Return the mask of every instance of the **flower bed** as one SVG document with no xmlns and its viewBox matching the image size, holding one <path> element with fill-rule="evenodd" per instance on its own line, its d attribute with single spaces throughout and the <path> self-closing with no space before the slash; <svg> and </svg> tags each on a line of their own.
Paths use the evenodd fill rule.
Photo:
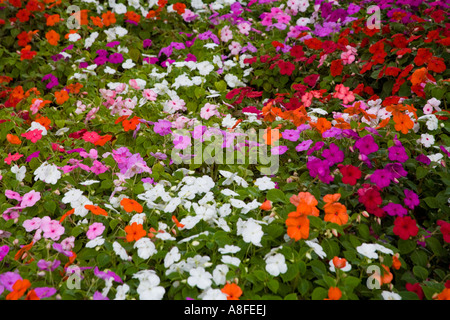
<svg viewBox="0 0 450 320">
<path fill-rule="evenodd" d="M 447 167 L 450 153 L 449 90 L 449 5 L 439 1 L 360 1 L 350 2 L 298 0 L 203 1 L 125 0 L 108 1 L 2 0 L 0 4 L 0 97 L 0 213 L 0 299 L 28 299 L 279 300 L 450 299 L 450 178 Z"/>
</svg>

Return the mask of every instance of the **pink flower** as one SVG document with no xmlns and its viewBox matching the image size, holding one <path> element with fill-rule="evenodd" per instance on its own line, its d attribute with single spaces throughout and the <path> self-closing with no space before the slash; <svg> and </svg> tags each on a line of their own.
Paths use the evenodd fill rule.
<svg viewBox="0 0 450 320">
<path fill-rule="evenodd" d="M 204 107 L 201 110 L 200 114 L 201 118 L 205 119 L 206 120 L 210 119 L 213 116 L 220 116 L 219 112 L 217 110 L 217 105 L 209 104 L 211 103 L 206 103 Z"/>
<path fill-rule="evenodd" d="M 220 33 L 221 39 L 223 42 L 227 42 L 233 38 L 232 31 L 231 31 L 229 26 L 226 26 L 222 28 Z"/>
<path fill-rule="evenodd" d="M 25 194 L 22 198 L 22 200 L 20 204 L 21 207 L 31 207 L 35 205 L 35 203 L 41 199 L 41 195 L 40 192 L 37 192 L 33 190 L 31 190 L 31 191 Z"/>
<path fill-rule="evenodd" d="M 433 106 L 429 105 L 431 104 L 426 104 L 423 108 L 423 113 L 427 115 L 427 114 L 431 114 L 433 111 Z"/>
<path fill-rule="evenodd" d="M 19 201 L 23 200 L 22 199 L 22 198 L 19 193 L 15 192 L 11 190 L 6 190 L 5 192 L 5 196 L 9 199 L 13 199 Z"/>
<path fill-rule="evenodd" d="M 42 138 L 42 130 L 36 129 L 29 131 L 25 133 L 22 133 L 21 136 L 24 137 L 29 140 L 33 143 L 35 143 Z"/>
<path fill-rule="evenodd" d="M 341 55 L 341 59 L 343 64 L 345 65 L 353 63 L 355 60 L 355 56 L 354 56 L 352 51 L 346 51 L 348 52 L 343 52 Z"/>
<path fill-rule="evenodd" d="M 96 222 L 89 226 L 89 228 L 86 234 L 88 239 L 92 240 L 101 235 L 105 229 L 105 227 L 102 223 L 98 223 Z"/>
<path fill-rule="evenodd" d="M 191 145 L 190 137 L 181 135 L 179 135 L 175 137 L 173 141 L 174 145 L 174 148 L 177 149 L 183 150 L 184 149 Z"/>
<path fill-rule="evenodd" d="M 342 99 L 344 104 L 349 104 L 349 103 L 354 101 L 355 99 L 353 92 L 349 90 L 349 88 L 344 86 L 343 84 L 337 84 L 335 88 L 335 92 L 333 95 L 334 98 Z"/>
<path fill-rule="evenodd" d="M 153 90 L 149 89 L 144 89 L 143 92 L 143 97 L 148 100 L 151 101 L 156 101 L 157 97 L 157 95 Z"/>
<path fill-rule="evenodd" d="M 24 221 L 22 225 L 28 233 L 29 232 L 39 229 L 41 225 L 41 218 L 37 217 L 33 217 L 35 218 L 29 219 Z"/>
<path fill-rule="evenodd" d="M 235 41 L 232 41 L 232 42 L 229 46 L 228 48 L 230 49 L 232 55 L 238 55 L 242 48 L 241 44 Z"/>
<path fill-rule="evenodd" d="M 18 153 L 16 153 L 13 155 L 10 154 L 12 153 L 8 153 L 8 155 L 4 160 L 4 162 L 8 164 L 9 165 L 10 165 L 12 161 L 16 161 L 22 157 L 23 157 L 23 155 Z"/>
<path fill-rule="evenodd" d="M 45 238 L 49 238 L 55 241 L 58 241 L 61 235 L 64 234 L 65 228 L 56 220 L 52 220 L 47 216 L 41 220 L 41 225 L 40 229 L 43 231 L 43 235 L 41 235 Z"/>
<path fill-rule="evenodd" d="M 86 142 L 90 142 L 93 143 L 97 142 L 100 137 L 95 131 L 90 132 L 88 131 L 83 134 L 82 139 L 86 141 Z"/>
<path fill-rule="evenodd" d="M 84 151 L 80 151 L 80 156 L 84 158 L 87 158 L 88 157 L 92 159 L 97 159 L 98 155 L 98 153 L 96 149 L 90 149 L 89 153 L 88 153 Z"/>
</svg>

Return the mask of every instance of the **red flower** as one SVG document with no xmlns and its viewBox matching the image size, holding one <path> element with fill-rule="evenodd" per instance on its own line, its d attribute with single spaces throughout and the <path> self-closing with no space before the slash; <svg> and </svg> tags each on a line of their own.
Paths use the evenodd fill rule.
<svg viewBox="0 0 450 320">
<path fill-rule="evenodd" d="M 416 224 L 416 221 L 412 219 L 412 218 L 408 216 L 403 216 L 405 217 L 397 217 L 395 221 L 394 222 L 394 226 L 393 230 L 394 234 L 398 235 L 401 239 L 406 240 L 411 236 L 413 237 L 417 235 L 419 229 Z"/>
<path fill-rule="evenodd" d="M 21 22 L 25 22 L 29 21 L 30 14 L 31 14 L 28 10 L 24 9 L 22 9 L 17 12 L 16 16 L 19 20 Z"/>
<path fill-rule="evenodd" d="M 425 296 L 423 290 L 420 285 L 419 283 L 414 284 L 408 283 L 405 286 L 405 287 L 408 291 L 413 292 L 417 294 L 420 300 L 424 300 L 423 299 Z"/>
<path fill-rule="evenodd" d="M 444 62 L 444 59 L 439 57 L 432 57 L 429 61 L 427 67 L 428 65 L 428 70 L 433 71 L 437 73 L 441 73 L 445 71 L 446 70 L 446 66 Z"/>
<path fill-rule="evenodd" d="M 450 243 L 450 223 L 442 220 L 438 220 L 437 223 L 440 227 L 440 230 L 443 235 L 443 238 L 445 242 Z"/>
<path fill-rule="evenodd" d="M 418 66 L 420 66 L 426 63 L 431 59 L 433 55 L 431 51 L 427 48 L 419 48 L 416 56 L 414 59 L 414 63 Z"/>
<path fill-rule="evenodd" d="M 321 41 L 318 39 L 315 38 L 305 39 L 304 43 L 308 48 L 316 50 L 321 50 L 322 48 L 322 41 Z"/>
<path fill-rule="evenodd" d="M 343 70 L 342 60 L 340 59 L 336 59 L 338 60 L 333 60 L 331 63 L 330 70 L 331 74 L 333 77 L 337 77 L 337 76 L 341 75 L 341 74 Z"/>
<path fill-rule="evenodd" d="M 278 66 L 280 69 L 280 73 L 283 75 L 288 75 L 290 76 L 295 69 L 295 65 L 290 62 L 281 60 L 279 61 L 278 62 Z"/>
<path fill-rule="evenodd" d="M 290 55 L 298 59 L 299 58 L 303 57 L 304 55 L 303 47 L 299 45 L 296 45 L 292 47 L 290 51 Z"/>
<path fill-rule="evenodd" d="M 361 178 L 361 171 L 356 167 L 352 165 L 345 165 L 339 164 L 338 167 L 343 176 L 342 178 L 342 182 L 353 186 L 356 184 L 358 179 Z"/>
</svg>

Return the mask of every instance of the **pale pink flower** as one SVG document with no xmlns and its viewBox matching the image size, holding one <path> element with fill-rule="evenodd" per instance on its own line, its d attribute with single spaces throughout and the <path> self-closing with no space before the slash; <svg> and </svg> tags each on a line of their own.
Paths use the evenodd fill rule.
<svg viewBox="0 0 450 320">
<path fill-rule="evenodd" d="M 105 229 L 105 226 L 101 223 L 96 222 L 89 226 L 89 228 L 86 234 L 88 239 L 91 240 L 92 240 L 101 235 Z"/>
<path fill-rule="evenodd" d="M 41 225 L 41 218 L 37 217 L 33 217 L 35 218 L 29 219 L 24 221 L 22 225 L 28 233 L 29 232 L 39 229 Z"/>
<path fill-rule="evenodd" d="M 231 31 L 229 26 L 226 26 L 222 28 L 220 33 L 221 37 L 221 39 L 223 42 L 227 42 L 232 39 L 233 39 L 233 36 L 232 31 Z"/>
<path fill-rule="evenodd" d="M 238 55 L 242 48 L 241 44 L 235 41 L 232 41 L 232 42 L 229 46 L 228 48 L 230 49 L 232 55 Z"/>
<path fill-rule="evenodd" d="M 31 191 L 25 194 L 22 198 L 22 200 L 20 204 L 21 207 L 31 207 L 35 205 L 35 203 L 41 199 L 41 195 L 40 192 L 37 192 L 33 190 L 31 190 Z"/>
<path fill-rule="evenodd" d="M 157 97 L 157 95 L 153 90 L 149 89 L 144 89 L 143 92 L 143 97 L 148 100 L 151 101 L 156 101 Z"/>
<path fill-rule="evenodd" d="M 220 116 L 219 112 L 217 110 L 217 105 L 209 104 L 211 103 L 206 103 L 204 107 L 201 110 L 200 114 L 201 118 L 205 119 L 206 120 L 210 119 L 213 116 Z"/>
</svg>

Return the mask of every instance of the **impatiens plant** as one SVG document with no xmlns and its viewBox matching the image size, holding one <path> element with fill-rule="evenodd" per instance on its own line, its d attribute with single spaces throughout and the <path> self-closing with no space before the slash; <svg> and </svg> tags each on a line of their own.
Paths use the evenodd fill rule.
<svg viewBox="0 0 450 320">
<path fill-rule="evenodd" d="M 450 139 L 449 5 L 441 1 L 355 1 L 311 0 L 187 1 L 69 1 L 5 0 L 0 3 L 0 211 L 0 299 L 9 300 L 134 300 L 450 300 L 450 177 L 449 173 Z M 369 15 L 368 8 L 376 8 L 380 21 Z"/>
</svg>

